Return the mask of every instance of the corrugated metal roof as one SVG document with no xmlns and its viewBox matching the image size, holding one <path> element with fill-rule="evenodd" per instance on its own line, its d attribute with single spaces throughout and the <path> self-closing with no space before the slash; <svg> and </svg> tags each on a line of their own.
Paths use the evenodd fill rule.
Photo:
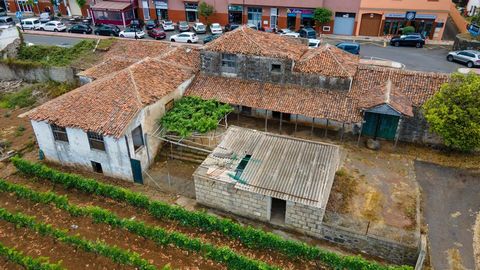
<svg viewBox="0 0 480 270">
<path fill-rule="evenodd" d="M 197 174 L 202 174 L 207 177 L 222 181 L 235 183 L 236 188 L 273 197 L 316 207 L 324 207 L 329 195 L 331 186 L 339 163 L 339 147 L 334 145 L 320 143 L 232 126 L 227 131 L 223 140 L 202 164 L 203 170 L 197 170 Z M 247 154 L 252 156 L 238 179 L 234 179 L 235 170 L 240 162 Z M 225 153 L 229 153 L 231 158 L 225 158 Z"/>
</svg>

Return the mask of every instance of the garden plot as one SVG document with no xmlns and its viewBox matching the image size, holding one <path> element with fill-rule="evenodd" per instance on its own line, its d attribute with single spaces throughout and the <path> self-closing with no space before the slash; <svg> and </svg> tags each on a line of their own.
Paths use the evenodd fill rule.
<svg viewBox="0 0 480 270">
<path fill-rule="evenodd" d="M 12 198 L 22 202 L 8 210 L 14 211 L 17 207 L 36 215 L 39 222 L 47 223 L 47 219 L 54 213 L 60 215 L 54 218 L 64 227 L 73 222 L 79 223 L 75 230 L 79 231 L 81 236 L 86 238 L 89 233 L 99 238 L 104 237 L 107 244 L 111 243 L 123 247 L 121 242 L 110 241 L 107 235 L 115 235 L 119 238 L 135 242 L 136 235 L 141 235 L 143 239 L 135 250 L 150 263 L 156 264 L 145 252 L 151 249 L 143 247 L 144 242 L 152 241 L 160 245 L 189 252 L 187 256 L 200 256 L 203 260 L 212 261 L 208 266 L 233 269 L 278 269 L 278 267 L 288 269 L 328 269 L 336 267 L 355 269 L 369 267 L 369 269 L 411 269 L 409 268 L 387 267 L 358 258 L 340 256 L 314 247 L 283 239 L 256 229 L 242 226 L 229 220 L 221 219 L 199 212 L 192 212 L 157 201 L 152 201 L 143 195 L 128 190 L 105 184 L 78 176 L 61 173 L 44 166 L 33 164 L 17 158 L 13 163 L 25 174 L 17 174 L 0 185 L 3 192 L 11 194 Z M 80 221 L 91 218 L 96 224 L 82 223 Z M 63 189 L 68 198 L 57 194 Z M 55 193 L 40 193 L 51 188 Z M 38 178 L 38 182 L 30 181 L 34 176 Z M 81 193 L 87 194 L 83 199 Z M 210 269 L 201 266 L 200 269 Z M 0 210 L 0 217 L 4 214 Z"/>
</svg>

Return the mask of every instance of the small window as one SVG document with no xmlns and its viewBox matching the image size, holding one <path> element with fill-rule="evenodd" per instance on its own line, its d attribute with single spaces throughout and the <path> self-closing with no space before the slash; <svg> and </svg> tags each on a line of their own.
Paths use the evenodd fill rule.
<svg viewBox="0 0 480 270">
<path fill-rule="evenodd" d="M 134 148 L 135 151 L 144 146 L 143 133 L 141 126 L 142 125 L 140 125 L 132 131 L 132 137 Z"/>
<path fill-rule="evenodd" d="M 281 64 L 272 64 L 271 67 L 271 71 L 274 72 L 281 72 Z"/>
<path fill-rule="evenodd" d="M 101 163 L 95 162 L 96 161 L 91 161 L 92 167 L 94 172 L 99 173 L 103 173 L 103 169 L 102 168 Z"/>
<path fill-rule="evenodd" d="M 236 63 L 237 57 L 235 54 L 222 54 L 222 66 L 225 67 L 229 67 L 233 68 L 236 67 Z"/>
<path fill-rule="evenodd" d="M 173 110 L 174 104 L 174 99 L 171 100 L 165 104 L 165 111 L 167 112 L 171 110 L 172 108 Z"/>
<path fill-rule="evenodd" d="M 330 26 L 323 26 L 322 29 L 322 31 L 326 32 L 330 32 L 331 30 Z"/>
<path fill-rule="evenodd" d="M 104 139 L 102 135 L 94 132 L 87 132 L 87 134 L 90 146 L 91 149 L 95 149 L 105 151 L 105 148 Z"/>
<path fill-rule="evenodd" d="M 61 141 L 68 142 L 68 136 L 65 127 L 57 126 L 59 125 L 52 124 L 51 127 L 54 139 L 56 140 L 54 141 Z"/>
</svg>

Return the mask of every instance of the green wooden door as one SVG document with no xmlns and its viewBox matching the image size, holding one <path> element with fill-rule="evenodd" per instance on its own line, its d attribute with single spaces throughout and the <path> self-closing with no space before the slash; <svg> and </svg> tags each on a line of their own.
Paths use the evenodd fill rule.
<svg viewBox="0 0 480 270">
<path fill-rule="evenodd" d="M 143 176 L 141 166 L 141 162 L 138 160 L 134 159 L 130 159 L 131 163 L 132 171 L 133 175 L 133 179 L 135 183 L 143 184 Z"/>
<path fill-rule="evenodd" d="M 362 128 L 362 135 L 377 138 L 381 138 L 389 140 L 394 140 L 399 120 L 399 116 L 395 116 L 391 115 L 366 112 L 364 118 L 365 122 Z"/>
</svg>

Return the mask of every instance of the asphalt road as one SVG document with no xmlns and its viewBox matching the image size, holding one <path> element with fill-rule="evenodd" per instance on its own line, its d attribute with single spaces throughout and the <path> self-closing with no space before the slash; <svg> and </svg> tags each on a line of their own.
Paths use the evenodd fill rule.
<svg viewBox="0 0 480 270">
<path fill-rule="evenodd" d="M 472 227 L 475 221 L 476 214 L 480 209 L 480 174 L 471 171 L 449 168 L 422 162 L 415 162 L 416 178 L 420 185 L 422 190 L 422 204 L 425 221 L 428 225 L 428 236 L 431 249 L 430 253 L 432 265 L 434 269 L 459 269 L 461 268 L 452 267 L 448 261 L 448 250 L 457 249 L 460 254 L 463 267 L 460 269 L 474 269 L 473 249 L 472 245 L 473 241 Z"/>
<path fill-rule="evenodd" d="M 423 71 L 430 71 L 450 73 L 455 71 L 459 68 L 464 66 L 456 63 L 451 63 L 446 61 L 446 56 L 450 50 L 447 46 L 427 46 L 424 48 L 419 49 L 411 47 L 390 47 L 392 46 L 383 47 L 383 44 L 371 42 L 360 42 L 361 46 L 361 50 L 360 55 L 365 58 L 369 58 L 371 57 L 395 61 L 404 64 L 407 69 Z M 81 40 L 80 38 L 57 37 L 36 35 L 24 34 L 25 41 L 37 44 L 51 45 L 70 46 Z M 341 41 L 337 40 L 324 40 L 331 44 L 335 44 Z M 166 40 L 168 40 L 171 35 L 176 34 L 176 32 L 168 31 Z M 203 34 L 199 34 L 199 39 L 202 40 L 207 35 Z M 148 35 L 146 39 L 151 39 Z"/>
</svg>

